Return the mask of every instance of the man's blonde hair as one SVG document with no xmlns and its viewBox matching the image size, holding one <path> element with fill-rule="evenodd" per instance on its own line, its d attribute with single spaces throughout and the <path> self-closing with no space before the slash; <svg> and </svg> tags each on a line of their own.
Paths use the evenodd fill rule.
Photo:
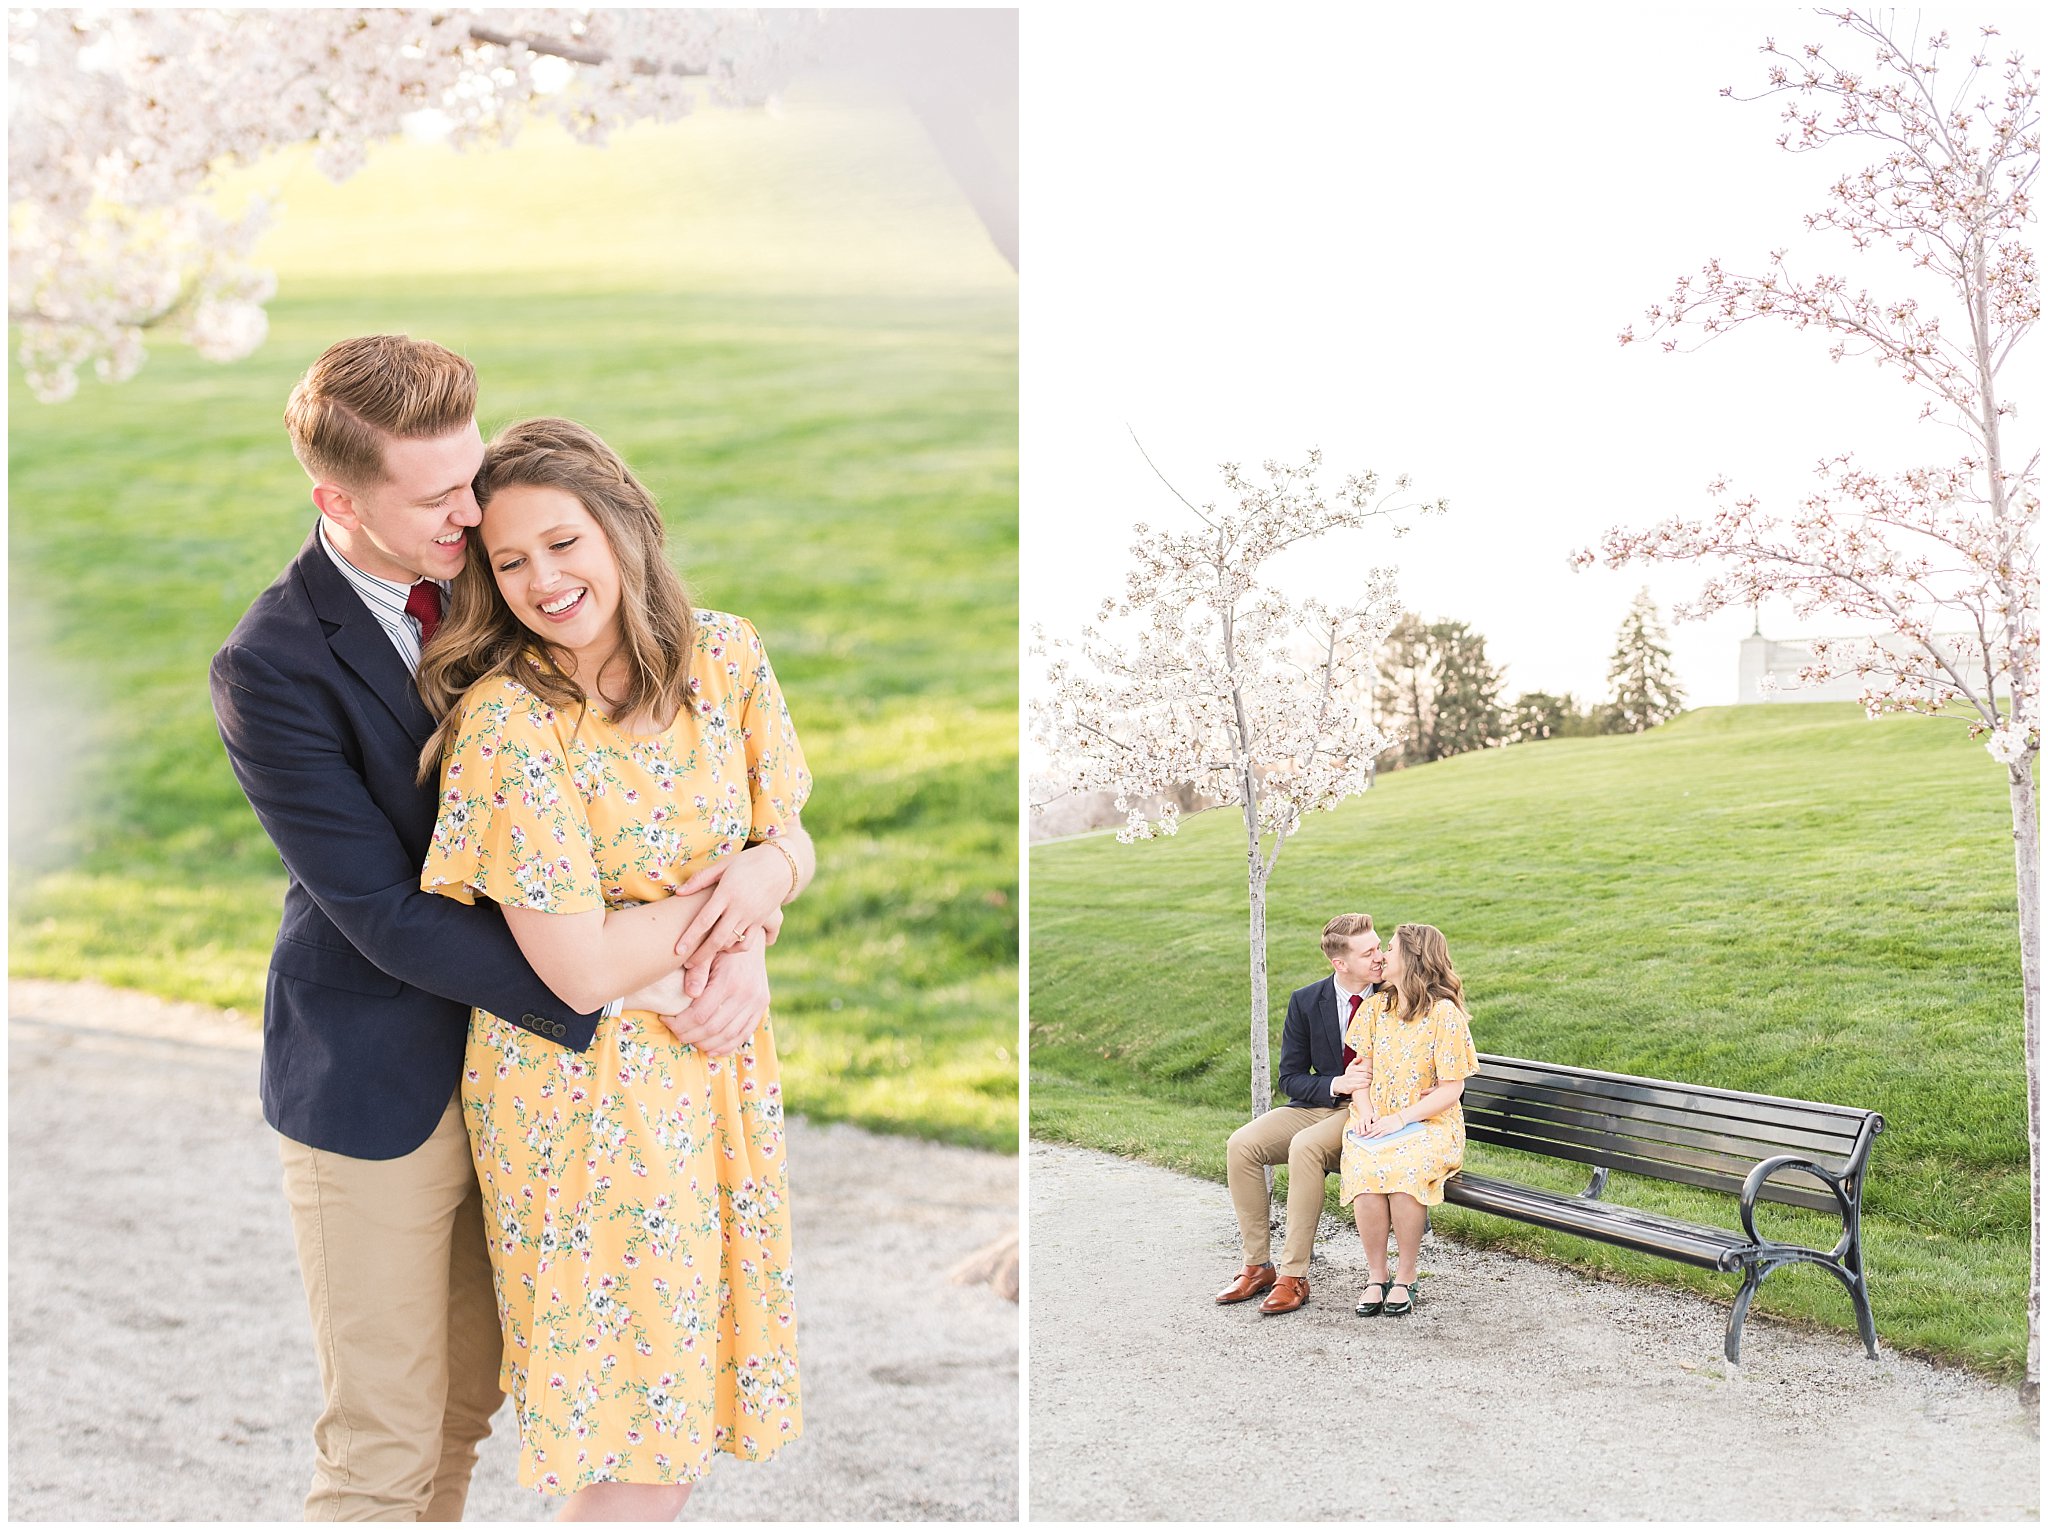
<svg viewBox="0 0 2048 1530">
<path fill-rule="evenodd" d="M 284 416 L 295 456 L 315 480 L 358 490 L 383 482 L 387 439 L 431 439 L 452 433 L 475 420 L 477 379 L 471 362 L 442 346 L 403 335 L 375 335 L 341 341 L 325 350 L 293 388 Z"/>
<path fill-rule="evenodd" d="M 1332 918 L 1324 927 L 1321 938 L 1321 948 L 1325 956 L 1333 960 L 1347 953 L 1352 937 L 1373 931 L 1371 916 L 1360 913 L 1345 913 Z"/>
</svg>

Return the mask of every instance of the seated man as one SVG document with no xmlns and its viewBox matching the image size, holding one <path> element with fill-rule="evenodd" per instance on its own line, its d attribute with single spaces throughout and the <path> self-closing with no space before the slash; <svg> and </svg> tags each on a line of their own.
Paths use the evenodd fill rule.
<svg viewBox="0 0 2048 1530">
<path fill-rule="evenodd" d="M 1348 1096 L 1364 1085 L 1363 1065 L 1356 1069 L 1343 1040 L 1350 1020 L 1382 975 L 1383 953 L 1369 915 L 1347 912 L 1325 925 L 1320 944 L 1333 969 L 1331 975 L 1295 991 L 1290 997 L 1281 1046 L 1279 1085 L 1291 1103 L 1267 1110 L 1232 1134 L 1227 1148 L 1227 1182 L 1241 1228 L 1245 1265 L 1238 1277 L 1215 1298 L 1219 1304 L 1237 1303 L 1266 1292 L 1261 1314 L 1293 1312 L 1306 1303 L 1309 1291 L 1307 1276 L 1317 1224 L 1325 1202 L 1325 1175 L 1338 1169 Z M 1270 1261 L 1270 1200 L 1265 1169 L 1285 1162 L 1289 1170 L 1286 1230 L 1278 1272 Z"/>
</svg>

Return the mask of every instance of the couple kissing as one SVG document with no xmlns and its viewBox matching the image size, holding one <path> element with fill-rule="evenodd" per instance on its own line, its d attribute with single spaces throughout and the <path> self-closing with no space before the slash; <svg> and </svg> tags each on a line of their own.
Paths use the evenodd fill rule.
<svg viewBox="0 0 2048 1530">
<path fill-rule="evenodd" d="M 1283 1031 L 1278 1082 L 1289 1103 L 1269 1109 L 1233 1133 L 1227 1146 L 1227 1182 L 1242 1236 L 1244 1268 L 1214 1299 L 1225 1306 L 1260 1297 L 1262 1315 L 1295 1312 L 1309 1300 L 1308 1270 L 1329 1172 L 1341 1173 L 1341 1201 L 1353 1208 L 1370 1275 L 1354 1311 L 1361 1315 L 1404 1315 L 1415 1308 L 1416 1265 L 1429 1207 L 1441 1203 L 1446 1179 L 1461 1166 L 1466 1135 L 1459 1103 L 1466 1079 L 1478 1071 L 1463 991 L 1441 930 L 1426 924 L 1402 924 L 1384 945 L 1367 914 L 1345 913 L 1325 924 L 1320 946 L 1332 972 L 1291 994 Z M 1277 1268 L 1271 1257 L 1267 1167 L 1285 1164 L 1289 1172 L 1285 1235 Z M 1389 1229 L 1398 1245 L 1396 1266 L 1388 1270 Z"/>
</svg>

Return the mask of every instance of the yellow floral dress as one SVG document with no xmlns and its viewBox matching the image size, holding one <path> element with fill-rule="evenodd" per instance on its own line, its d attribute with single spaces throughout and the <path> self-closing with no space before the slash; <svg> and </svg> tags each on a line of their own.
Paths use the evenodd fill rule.
<svg viewBox="0 0 2048 1530">
<path fill-rule="evenodd" d="M 504 1345 L 501 1385 L 513 1396 L 521 1440 L 520 1483 L 563 1495 L 595 1482 L 682 1483 L 704 1475 L 715 1451 L 761 1460 L 801 1432 L 781 1093 L 772 1029 L 766 1017 L 737 1055 L 715 1059 L 675 1040 L 651 1013 L 630 1010 L 599 1023 L 592 1045 L 579 1055 L 479 1010 L 472 1015 L 463 1086 L 464 1110 L 482 1190 Z M 515 681 L 486 679 L 465 695 L 421 886 L 451 897 L 570 913 L 659 900 L 705 866 L 783 831 L 807 799 L 811 779 L 787 708 L 754 627 L 728 614 L 699 610 L 687 701 L 670 729 L 657 737 L 624 735 L 599 709 L 555 708 Z"/>
<path fill-rule="evenodd" d="M 1393 1015 L 1391 990 L 1376 991 L 1351 1021 L 1345 1040 L 1373 1068 L 1369 1095 L 1376 1116 L 1392 1115 L 1412 1105 L 1441 1083 L 1468 1077 L 1479 1071 L 1466 1014 L 1448 998 L 1438 1000 L 1426 1014 L 1402 1021 Z M 1418 1125 L 1419 1129 L 1398 1141 L 1376 1148 L 1367 1146 L 1360 1104 L 1354 1099 L 1346 1122 L 1340 1165 L 1340 1198 L 1347 1206 L 1359 1193 L 1405 1193 L 1427 1207 L 1442 1203 L 1445 1179 L 1461 1166 L 1466 1139 L 1461 1108 L 1458 1102 Z"/>
</svg>

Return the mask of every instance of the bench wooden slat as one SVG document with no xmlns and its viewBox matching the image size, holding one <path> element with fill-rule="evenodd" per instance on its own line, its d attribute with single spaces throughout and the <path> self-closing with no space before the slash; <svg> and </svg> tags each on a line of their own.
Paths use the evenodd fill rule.
<svg viewBox="0 0 2048 1530">
<path fill-rule="evenodd" d="M 1706 1129 L 1697 1123 L 1667 1119 L 1675 1113 L 1644 1108 L 1644 1113 L 1604 1111 L 1598 1104 L 1578 1109 L 1576 1102 L 1558 1103 L 1531 1095 L 1502 1096 L 1468 1089 L 1463 1107 L 1468 1121 L 1484 1114 L 1497 1131 L 1523 1130 L 1537 1138 L 1547 1137 L 1563 1127 L 1574 1127 L 1721 1155 L 1748 1165 L 1779 1152 L 1797 1151 L 1814 1157 L 1838 1172 L 1854 1145 L 1780 1130 L 1768 1137 Z"/>
<path fill-rule="evenodd" d="M 1723 1101 L 1738 1112 L 1751 1105 L 1765 1105 L 1785 1109 L 1797 1114 L 1832 1115 L 1855 1121 L 1872 1113 L 1867 1109 L 1668 1080 L 1664 1080 L 1488 1053 L 1476 1054 L 1483 1065 L 1491 1063 L 1502 1069 L 1519 1071 L 1529 1076 L 1555 1075 L 1592 1087 L 1626 1086 L 1653 1092 L 1671 1092 Z"/>
<path fill-rule="evenodd" d="M 1549 1157 L 1571 1156 L 1574 1161 L 1654 1178 L 1703 1184 L 1697 1173 L 1709 1176 L 1711 1187 L 1737 1195 L 1760 1154 L 1730 1155 L 1617 1136 L 1612 1133 L 1559 1126 L 1540 1136 L 1521 1131 L 1500 1131 L 1484 1116 L 1466 1116 L 1468 1139 Z M 1759 1199 L 1829 1211 L 1840 1209 L 1830 1192 L 1809 1177 L 1789 1174 L 1771 1179 L 1759 1193 Z M 1569 1156 L 1561 1151 L 1567 1144 L 1577 1150 Z"/>
<path fill-rule="evenodd" d="M 1583 1147 L 1573 1142 L 1546 1142 L 1539 1151 L 1546 1156 L 1739 1195 L 1745 1177 L 1688 1165 L 1668 1163 L 1615 1150 Z M 1831 1193 L 1817 1184 L 1810 1189 L 1802 1185 L 1773 1178 L 1758 1197 L 1823 1211 L 1839 1210 Z M 1468 1139 L 1503 1147 L 1527 1150 L 1526 1139 L 1505 1138 L 1467 1121 Z"/>
<path fill-rule="evenodd" d="M 1665 1256 L 1711 1269 L 1733 1268 L 1737 1252 L 1753 1246 L 1742 1234 L 1727 1229 L 1701 1226 L 1611 1203 L 1589 1201 L 1500 1180 L 1461 1172 L 1446 1182 L 1445 1200 L 1470 1208 L 1508 1216 L 1620 1246 L 1648 1248 Z"/>
<path fill-rule="evenodd" d="M 1866 1113 L 1842 1117 L 1832 1112 L 1803 1117 L 1774 1106 L 1762 1112 L 1741 1112 L 1725 1098 L 1692 1098 L 1670 1089 L 1654 1097 L 1634 1091 L 1589 1090 L 1577 1079 L 1566 1077 L 1504 1077 L 1495 1073 L 1478 1073 L 1466 1081 L 1466 1092 L 1504 1100 L 1568 1100 L 1583 1110 L 1612 1110 L 1614 1114 L 1685 1124 L 1693 1121 L 1709 1129 L 1771 1142 L 1783 1132 L 1810 1148 L 1832 1142 L 1837 1153 L 1846 1153 L 1863 1130 Z"/>
<path fill-rule="evenodd" d="M 1652 1080 L 1479 1053 L 1480 1079 L 1563 1089 L 1566 1093 L 1595 1096 L 1620 1102 L 1723 1117 L 1757 1126 L 1766 1124 L 1854 1141 L 1871 1111 Z"/>
<path fill-rule="evenodd" d="M 1754 1151 L 1730 1151 L 1690 1141 L 1674 1142 L 1664 1138 L 1626 1133 L 1610 1119 L 1592 1118 L 1536 1121 L 1523 1116 L 1504 1121 L 1489 1111 L 1466 1112 L 1468 1134 L 1483 1127 L 1495 1143 L 1537 1153 L 1548 1153 L 1553 1143 L 1566 1142 L 1635 1159 L 1686 1165 L 1727 1175 L 1738 1185 L 1763 1155 Z"/>
</svg>

